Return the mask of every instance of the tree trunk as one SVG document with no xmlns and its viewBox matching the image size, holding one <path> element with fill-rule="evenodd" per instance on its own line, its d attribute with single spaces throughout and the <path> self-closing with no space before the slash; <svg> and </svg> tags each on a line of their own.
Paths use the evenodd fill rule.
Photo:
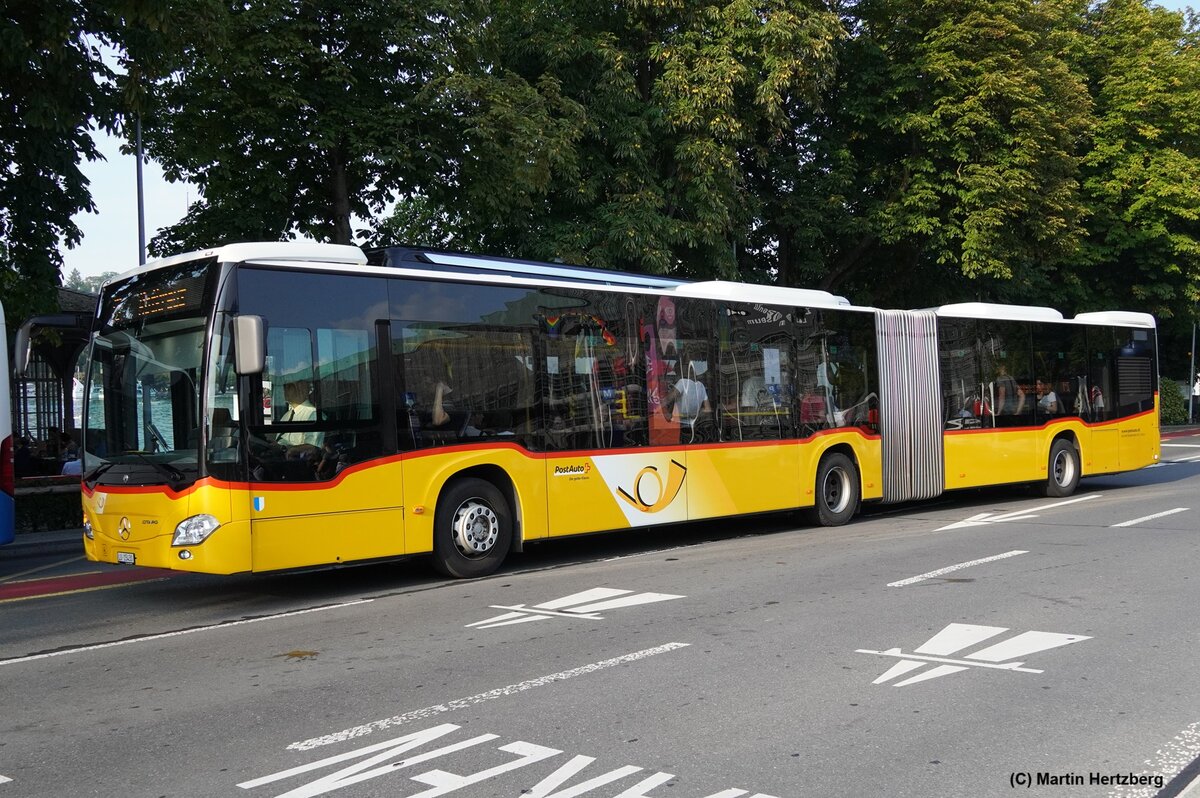
<svg viewBox="0 0 1200 798">
<path fill-rule="evenodd" d="M 341 150 L 334 148 L 330 158 L 332 173 L 330 178 L 333 243 L 342 244 L 353 244 L 353 235 L 350 220 L 351 214 L 345 165 Z"/>
</svg>

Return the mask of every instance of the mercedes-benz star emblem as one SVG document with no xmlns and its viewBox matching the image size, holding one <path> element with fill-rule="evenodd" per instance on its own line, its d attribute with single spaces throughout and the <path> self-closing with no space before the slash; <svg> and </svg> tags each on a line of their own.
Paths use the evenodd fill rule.
<svg viewBox="0 0 1200 798">
<path fill-rule="evenodd" d="M 128 540 L 130 535 L 131 523 L 128 517 L 122 517 L 118 526 L 118 533 L 122 540 Z"/>
</svg>

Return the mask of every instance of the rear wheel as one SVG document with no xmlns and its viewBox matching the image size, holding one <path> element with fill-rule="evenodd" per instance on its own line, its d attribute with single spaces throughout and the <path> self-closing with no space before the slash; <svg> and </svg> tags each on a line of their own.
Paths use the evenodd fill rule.
<svg viewBox="0 0 1200 798">
<path fill-rule="evenodd" d="M 838 526 L 849 522 L 858 508 L 860 497 L 860 481 L 858 471 L 853 461 L 847 455 L 835 452 L 828 454 L 821 459 L 818 469 L 815 485 L 815 507 L 808 513 L 813 523 L 824 526 Z"/>
<path fill-rule="evenodd" d="M 467 477 L 450 483 L 439 499 L 434 524 L 433 559 L 435 568 L 445 575 L 460 578 L 472 578 L 485 576 L 493 572 L 501 565 L 511 546 L 513 525 L 511 509 L 501 491 L 488 481 Z"/>
<path fill-rule="evenodd" d="M 1069 440 L 1058 439 L 1051 446 L 1048 462 L 1048 477 L 1043 489 L 1044 495 L 1051 497 L 1063 497 L 1072 495 L 1076 490 L 1081 474 L 1079 453 Z"/>
</svg>

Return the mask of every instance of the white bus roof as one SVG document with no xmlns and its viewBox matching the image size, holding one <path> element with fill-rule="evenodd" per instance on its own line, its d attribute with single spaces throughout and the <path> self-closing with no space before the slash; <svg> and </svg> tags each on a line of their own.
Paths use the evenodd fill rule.
<svg viewBox="0 0 1200 798">
<path fill-rule="evenodd" d="M 1156 328 L 1156 320 L 1151 314 L 1127 311 L 1104 311 L 1102 312 L 1090 312 L 1078 314 L 1074 317 L 1076 321 L 1085 322 L 1089 324 L 1101 324 L 1118 326 Z"/>
<path fill-rule="evenodd" d="M 680 285 L 674 288 L 673 293 L 680 296 L 799 307 L 848 307 L 852 304 L 847 299 L 824 291 L 741 283 L 729 281 L 715 280 Z"/>
<path fill-rule="evenodd" d="M 976 302 L 943 305 L 932 309 L 938 316 L 973 318 L 1014 321 L 1063 321 L 1064 317 L 1059 311 L 1045 307 Z"/>
<path fill-rule="evenodd" d="M 1072 321 L 1094 325 L 1107 325 L 1133 327 L 1155 328 L 1156 324 L 1154 317 L 1148 313 L 1121 311 L 1112 311 L 1079 313 L 1071 320 L 1066 320 L 1062 313 L 1052 308 L 977 302 L 944 305 L 933 309 L 938 316 L 973 318 L 1006 321 L 1040 321 L 1055 322 Z"/>
<path fill-rule="evenodd" d="M 187 262 L 215 257 L 220 262 L 298 261 L 331 263 L 353 265 L 365 265 L 367 260 L 361 249 L 356 246 L 321 243 L 308 240 L 301 241 L 236 243 L 219 247 L 189 252 L 155 260 L 121 274 L 116 279 L 122 279 L 143 272 Z"/>
</svg>

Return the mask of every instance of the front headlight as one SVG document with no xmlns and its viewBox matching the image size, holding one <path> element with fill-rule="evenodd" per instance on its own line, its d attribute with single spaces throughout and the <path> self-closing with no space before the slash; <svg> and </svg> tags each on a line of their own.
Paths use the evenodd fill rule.
<svg viewBox="0 0 1200 798">
<path fill-rule="evenodd" d="M 85 537 L 90 540 L 94 540 L 94 533 L 92 525 L 89 519 L 85 516 L 82 522 L 83 526 L 82 526 Z"/>
<path fill-rule="evenodd" d="M 197 545 L 203 542 L 220 526 L 220 522 L 213 516 L 205 514 L 188 517 L 176 526 L 171 546 L 182 546 Z"/>
</svg>

